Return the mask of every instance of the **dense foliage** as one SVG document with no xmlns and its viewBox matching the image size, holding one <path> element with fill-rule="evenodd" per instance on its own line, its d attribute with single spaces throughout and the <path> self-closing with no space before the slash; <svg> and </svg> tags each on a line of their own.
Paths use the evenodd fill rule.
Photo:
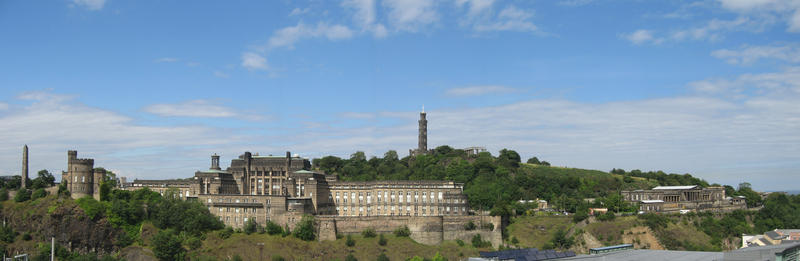
<svg viewBox="0 0 800 261">
<path fill-rule="evenodd" d="M 755 219 L 755 229 L 758 233 L 779 228 L 783 229 L 794 228 L 800 228 L 800 195 L 787 195 L 780 193 L 771 193 L 764 202 L 763 207 L 756 215 Z"/>
</svg>

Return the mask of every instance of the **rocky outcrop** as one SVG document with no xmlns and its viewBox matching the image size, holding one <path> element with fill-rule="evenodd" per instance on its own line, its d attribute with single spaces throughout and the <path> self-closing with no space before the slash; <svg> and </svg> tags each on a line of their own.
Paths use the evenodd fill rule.
<svg viewBox="0 0 800 261">
<path fill-rule="evenodd" d="M 80 207 L 76 205 L 72 199 L 66 198 L 58 198 L 54 196 L 49 196 L 38 200 L 19 203 L 6 202 L 0 214 L 4 222 L 20 234 L 27 233 L 31 235 L 34 242 L 50 242 L 51 237 L 55 237 L 56 243 L 78 253 L 91 253 L 106 254 L 118 251 L 115 243 L 121 231 L 110 224 L 106 218 L 90 219 Z M 23 242 L 16 242 L 7 246 L 7 250 L 12 253 L 36 253 L 35 244 L 23 244 Z M 17 241 L 22 241 L 18 236 Z"/>
</svg>

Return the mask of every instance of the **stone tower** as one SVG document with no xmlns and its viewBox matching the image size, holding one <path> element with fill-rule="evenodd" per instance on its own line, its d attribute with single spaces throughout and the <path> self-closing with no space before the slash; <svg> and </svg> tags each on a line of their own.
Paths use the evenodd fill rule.
<svg viewBox="0 0 800 261">
<path fill-rule="evenodd" d="M 423 109 L 420 113 L 420 119 L 418 122 L 419 124 L 418 149 L 417 149 L 419 154 L 423 154 L 427 153 L 427 125 L 426 114 L 423 107 Z"/>
<path fill-rule="evenodd" d="M 221 170 L 220 166 L 219 165 L 220 156 L 215 153 L 216 154 L 212 155 L 211 167 L 209 168 L 212 170 Z"/>
<path fill-rule="evenodd" d="M 67 184 L 67 188 L 70 192 L 72 198 L 76 199 L 89 196 L 99 199 L 99 187 L 101 182 L 105 177 L 105 172 L 100 169 L 96 170 L 93 168 L 94 164 L 94 159 L 81 159 L 77 157 L 77 151 L 71 150 L 68 153 L 68 168 L 66 172 L 62 173 L 62 182 Z"/>
<path fill-rule="evenodd" d="M 27 181 L 29 176 L 28 165 L 28 149 L 27 145 L 24 145 L 23 150 L 22 160 L 21 181 L 21 188 L 24 189 L 27 187 Z"/>
</svg>

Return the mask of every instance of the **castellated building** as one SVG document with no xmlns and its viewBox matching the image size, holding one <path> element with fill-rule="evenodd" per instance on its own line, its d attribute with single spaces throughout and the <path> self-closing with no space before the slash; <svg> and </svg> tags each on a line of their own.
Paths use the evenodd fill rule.
<svg viewBox="0 0 800 261">
<path fill-rule="evenodd" d="M 67 171 L 62 172 L 62 183 L 66 184 L 67 188 L 71 193 L 71 197 L 75 199 L 81 198 L 87 196 L 91 196 L 98 200 L 99 200 L 100 184 L 105 178 L 106 173 L 103 169 L 95 170 L 94 167 L 94 159 L 81 159 L 77 157 L 77 151 L 71 150 L 67 152 L 68 158 Z"/>
<path fill-rule="evenodd" d="M 724 212 L 746 208 L 746 204 L 744 199 L 740 197 L 726 197 L 724 188 L 720 187 L 709 187 L 705 188 L 695 185 L 687 186 L 658 186 L 650 190 L 621 191 L 621 195 L 625 201 L 639 204 L 640 211 L 647 212 L 676 213 L 683 213 L 689 211 L 709 211 Z"/>
</svg>

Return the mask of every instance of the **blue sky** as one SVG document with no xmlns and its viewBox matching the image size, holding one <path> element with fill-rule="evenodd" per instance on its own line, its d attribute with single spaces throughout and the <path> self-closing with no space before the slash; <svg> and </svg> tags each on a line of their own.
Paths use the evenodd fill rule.
<svg viewBox="0 0 800 261">
<path fill-rule="evenodd" d="M 618 168 L 690 173 L 714 182 L 734 185 L 747 180 L 760 190 L 796 190 L 798 185 L 785 181 L 800 178 L 800 1 L 748 0 L 678 1 L 603 1 L 581 0 L 543 1 L 464 0 L 232 1 L 218 2 L 77 0 L 73 1 L 2 1 L 0 10 L 0 175 L 18 174 L 22 144 L 31 146 L 31 168 L 59 172 L 66 167 L 66 149 L 79 149 L 79 156 L 95 158 L 97 164 L 132 178 L 183 178 L 209 165 L 209 154 L 219 153 L 225 163 L 245 151 L 281 155 L 288 150 L 309 158 L 327 155 L 347 156 L 358 149 L 376 157 L 393 148 L 403 155 L 416 144 L 416 119 L 423 104 L 429 116 L 429 146 L 485 146 L 494 153 L 503 148 L 515 149 L 526 159 L 534 155 L 560 166 L 608 170 Z"/>
</svg>

